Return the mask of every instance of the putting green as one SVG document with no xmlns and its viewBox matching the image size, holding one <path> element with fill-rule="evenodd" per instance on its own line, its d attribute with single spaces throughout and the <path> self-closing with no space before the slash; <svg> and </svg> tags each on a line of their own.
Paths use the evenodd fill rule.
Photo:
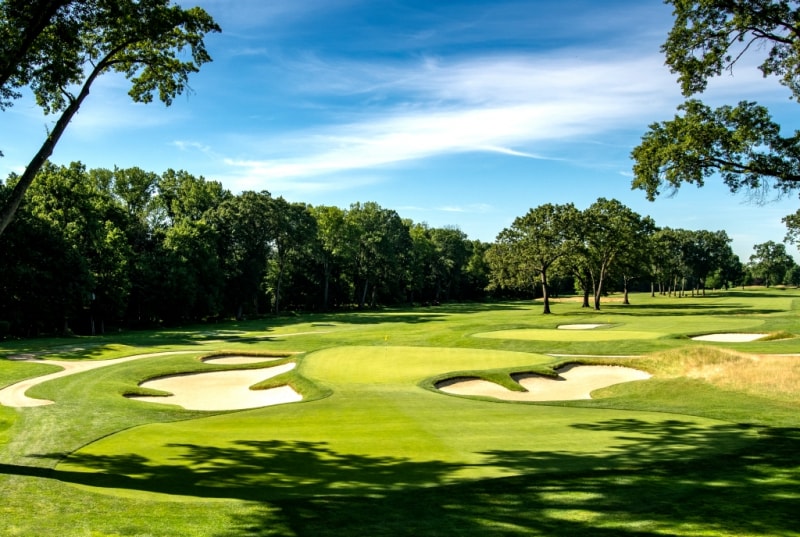
<svg viewBox="0 0 800 537">
<path fill-rule="evenodd" d="M 105 437 L 78 450 L 57 466 L 53 477 L 115 495 L 170 494 L 173 500 L 182 497 L 233 498 L 259 500 L 328 494 L 379 495 L 391 490 L 446 484 L 468 479 L 554 472 L 553 457 L 577 471 L 637 463 L 632 455 L 670 434 L 669 448 L 659 447 L 665 458 L 691 455 L 707 449 L 723 452 L 740 444 L 745 433 L 731 434 L 729 425 L 715 420 L 661 413 L 487 402 L 444 395 L 421 388 L 421 380 L 452 371 L 527 366 L 551 362 L 551 357 L 526 353 L 464 349 L 377 346 L 336 348 L 316 352 L 302 358 L 297 371 L 311 381 L 332 388 L 332 396 L 316 401 L 251 410 L 186 421 L 142 426 Z"/>
<path fill-rule="evenodd" d="M 524 329 L 501 330 L 489 332 L 475 333 L 474 337 L 498 339 L 510 339 L 544 341 L 573 341 L 580 342 L 603 341 L 630 340 L 657 339 L 668 334 L 658 332 L 604 329 L 578 330 L 548 329 L 540 329 L 530 328 Z"/>
</svg>

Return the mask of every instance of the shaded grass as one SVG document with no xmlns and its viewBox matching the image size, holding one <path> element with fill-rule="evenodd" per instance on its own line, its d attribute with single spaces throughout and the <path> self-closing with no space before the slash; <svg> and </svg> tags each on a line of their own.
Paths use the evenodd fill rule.
<svg viewBox="0 0 800 537">
<path fill-rule="evenodd" d="M 792 358 L 748 358 L 749 354 L 796 352 L 796 341 L 782 339 L 732 345 L 692 343 L 686 336 L 696 332 L 739 331 L 797 333 L 797 291 L 762 291 L 681 299 L 635 295 L 633 308 L 606 302 L 602 312 L 581 310 L 578 303 L 555 303 L 553 316 L 541 316 L 539 303 L 458 305 L 414 310 L 295 316 L 103 338 L 96 347 L 72 348 L 70 357 L 105 359 L 126 351 L 194 349 L 195 355 L 148 358 L 53 381 L 36 389 L 58 404 L 25 410 L 0 409 L 16 416 L 0 446 L 0 535 L 200 535 L 204 536 L 295 535 L 795 535 L 800 445 L 798 398 L 793 383 L 781 389 L 759 379 L 760 373 L 792 362 Z M 304 385 L 312 402 L 240 412 L 208 413 L 125 400 L 121 395 L 153 375 L 227 368 L 199 362 L 199 356 L 215 352 L 297 352 L 298 367 L 283 380 Z M 634 364 L 657 375 L 649 381 L 623 384 L 595 392 L 593 401 L 550 404 L 494 403 L 436 394 L 425 383 L 442 375 L 469 372 L 498 380 L 520 370 L 544 372 L 565 362 Z M 572 323 L 613 323 L 614 329 L 666 334 L 664 338 L 580 342 L 555 326 Z M 476 333 L 509 329 L 552 331 L 554 339 L 507 340 L 473 337 Z M 36 342 L 1 342 L 0 355 L 24 347 L 49 357 L 66 349 L 35 349 Z M 647 355 L 633 360 L 550 357 L 545 353 Z M 19 373 L 0 364 L 0 385 Z M 734 384 L 747 371 L 747 387 Z"/>
</svg>

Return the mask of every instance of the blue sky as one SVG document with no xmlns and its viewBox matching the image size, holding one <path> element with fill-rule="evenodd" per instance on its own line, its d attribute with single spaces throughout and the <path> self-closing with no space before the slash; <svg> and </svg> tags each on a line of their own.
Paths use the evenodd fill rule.
<svg viewBox="0 0 800 537">
<path fill-rule="evenodd" d="M 670 7 L 657 0 L 474 1 L 356 0 L 200 0 L 180 3 L 204 7 L 224 30 L 206 40 L 214 60 L 190 79 L 191 91 L 170 106 L 133 104 L 127 97 L 126 80 L 113 75 L 101 78 L 51 158 L 61 165 L 77 159 L 91 168 L 136 166 L 159 173 L 171 167 L 222 182 L 230 191 L 266 190 L 292 201 L 347 207 L 354 202 L 375 201 L 405 217 L 434 226 L 457 226 L 470 237 L 490 242 L 518 216 L 543 203 L 573 203 L 582 210 L 600 197 L 617 199 L 661 226 L 728 231 L 737 254 L 746 262 L 755 243 L 783 239 L 785 229 L 780 219 L 798 209 L 797 197 L 758 206 L 743 195 L 732 195 L 717 178 L 701 189 L 686 184 L 675 196 L 648 202 L 641 191 L 631 191 L 631 153 L 650 123 L 671 118 L 682 99 L 674 76 L 665 68 L 659 48 L 672 22 Z M 744 66 L 714 82 L 703 99 L 713 105 L 753 99 L 770 106 L 778 119 L 791 126 L 800 107 L 775 80 L 763 80 L 755 69 Z M 2 113 L 0 176 L 22 170 L 55 118 L 43 116 L 29 99 Z M 795 247 L 788 250 L 800 261 Z"/>
</svg>

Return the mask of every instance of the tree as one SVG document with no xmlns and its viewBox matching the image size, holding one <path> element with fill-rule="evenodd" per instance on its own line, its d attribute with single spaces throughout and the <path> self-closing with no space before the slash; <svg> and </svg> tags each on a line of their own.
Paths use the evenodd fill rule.
<svg viewBox="0 0 800 537">
<path fill-rule="evenodd" d="M 560 205 L 554 204 L 546 204 L 530 210 L 525 216 L 516 218 L 511 227 L 503 230 L 499 234 L 488 258 L 491 267 L 494 281 L 504 285 L 515 287 L 525 286 L 537 279 L 541 284 L 543 299 L 543 314 L 550 314 L 548 273 L 558 261 L 568 256 L 577 245 L 577 224 L 581 215 L 572 203 Z"/>
<path fill-rule="evenodd" d="M 786 253 L 786 249 L 784 244 L 771 241 L 766 242 L 754 245 L 754 252 L 750 257 L 750 262 L 754 275 L 763 279 L 764 285 L 768 286 L 783 283 L 784 277 L 789 269 L 795 264 L 792 258 Z"/>
<path fill-rule="evenodd" d="M 727 261 L 734 255 L 730 245 L 732 241 L 725 231 L 712 232 L 704 230 L 690 232 L 689 241 L 686 246 L 685 258 L 688 267 L 694 277 L 696 288 L 705 294 L 705 288 L 706 280 L 713 271 L 724 267 Z"/>
<path fill-rule="evenodd" d="M 627 258 L 632 257 L 634 253 L 645 248 L 645 240 L 652 232 L 653 224 L 649 218 L 643 218 L 617 200 L 600 198 L 584 211 L 582 228 L 583 242 L 582 250 L 586 258 L 586 262 L 592 283 L 594 298 L 594 309 L 599 310 L 605 283 L 613 267 L 625 264 Z"/>
<path fill-rule="evenodd" d="M 299 203 L 289 203 L 282 196 L 271 200 L 268 217 L 273 236 L 272 243 L 272 253 L 268 270 L 267 277 L 274 299 L 273 307 L 275 314 L 279 313 L 283 294 L 283 288 L 287 273 L 287 269 L 293 264 L 304 258 L 309 260 L 311 252 L 311 246 L 317 235 L 316 222 L 305 204 Z"/>
<path fill-rule="evenodd" d="M 645 190 L 651 201 L 665 188 L 675 191 L 683 183 L 693 183 L 701 187 L 708 177 L 718 173 L 732 191 L 747 190 L 762 197 L 771 187 L 784 194 L 800 187 L 800 133 L 783 136 L 779 125 L 772 120 L 768 109 L 753 102 L 741 102 L 735 106 L 722 106 L 714 110 L 696 99 L 690 99 L 678 107 L 681 114 L 668 121 L 653 124 L 632 153 L 635 162 L 633 186 Z M 765 77 L 776 76 L 796 100 L 800 97 L 800 11 L 795 2 L 762 0 L 665 0 L 674 6 L 675 22 L 662 49 L 672 73 L 677 73 L 684 97 L 704 92 L 710 79 L 734 70 L 748 53 L 763 52 L 763 60 L 759 67 Z"/>
<path fill-rule="evenodd" d="M 411 239 L 408 227 L 394 210 L 383 208 L 375 202 L 353 203 L 346 215 L 346 225 L 351 229 L 346 233 L 354 242 L 354 256 L 352 260 L 357 290 L 356 301 L 360 309 L 365 306 L 368 294 L 371 289 L 370 305 L 375 306 L 378 291 L 381 290 L 390 294 L 394 291 L 399 293 L 404 287 L 402 276 L 402 270 L 411 248 Z"/>
<path fill-rule="evenodd" d="M 69 11 L 66 7 L 73 3 L 73 0 L 6 0 L 0 4 L 0 109 L 10 106 L 10 102 L 20 96 L 16 89 L 25 85 L 25 81 L 30 75 L 27 71 L 36 64 L 34 46 L 37 40 L 49 25 L 53 23 L 60 9 L 62 13 L 59 22 L 63 35 L 71 33 L 63 31 L 69 16 Z"/>
<path fill-rule="evenodd" d="M 12 65 L 3 68 L 9 74 L 1 88 L 0 98 L 5 105 L 20 94 L 15 89 L 27 86 L 32 90 L 38 104 L 46 114 L 60 114 L 43 143 L 9 193 L 5 193 L 0 210 L 0 235 L 6 229 L 37 173 L 47 160 L 72 119 L 88 96 L 92 85 L 97 78 L 108 72 L 119 72 L 131 81 L 130 97 L 136 102 L 150 103 L 156 95 L 167 105 L 187 87 L 189 74 L 199 70 L 199 66 L 211 60 L 204 43 L 206 33 L 221 31 L 208 13 L 198 7 L 187 9 L 171 5 L 169 0 L 99 0 L 64 4 L 50 3 L 50 8 L 55 7 L 55 13 L 46 23 L 33 21 L 34 10 L 20 8 L 19 0 L 3 0 L 0 9 L 7 18 L 0 23 L 0 36 L 11 35 Z M 180 59 L 187 49 L 190 53 L 190 60 Z"/>
<path fill-rule="evenodd" d="M 272 199 L 271 194 L 266 191 L 257 192 L 245 191 L 239 195 L 225 199 L 214 212 L 214 222 L 220 236 L 220 256 L 224 269 L 225 293 L 227 310 L 240 320 L 247 313 L 259 313 L 259 300 L 263 294 L 261 288 L 266 272 L 274 234 L 269 216 Z"/>
<path fill-rule="evenodd" d="M 323 289 L 322 306 L 325 311 L 330 307 L 331 286 L 335 285 L 337 277 L 341 272 L 347 259 L 351 257 L 350 253 L 355 242 L 353 238 L 348 237 L 348 232 L 351 228 L 347 224 L 345 211 L 338 207 L 332 206 L 317 206 L 309 209 L 316 222 L 318 248 L 317 253 L 322 266 L 323 276 Z"/>
<path fill-rule="evenodd" d="M 667 227 L 655 231 L 650 239 L 651 261 L 651 272 L 661 295 L 671 295 L 673 291 L 677 294 L 678 282 L 683 282 L 688 271 L 685 259 L 685 246 L 690 232 L 682 229 L 673 229 Z"/>
</svg>

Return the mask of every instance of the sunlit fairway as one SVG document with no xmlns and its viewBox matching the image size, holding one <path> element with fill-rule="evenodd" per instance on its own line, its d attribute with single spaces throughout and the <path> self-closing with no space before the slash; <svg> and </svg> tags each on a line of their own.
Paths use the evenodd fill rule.
<svg viewBox="0 0 800 537">
<path fill-rule="evenodd" d="M 553 316 L 543 316 L 538 303 L 468 304 L 419 309 L 298 316 L 176 330 L 63 341 L 0 342 L 0 356 L 18 356 L 24 351 L 50 358 L 113 358 L 126 348 L 129 354 L 163 353 L 52 380 L 28 390 L 28 395 L 53 400 L 53 405 L 18 409 L 0 406 L 0 504 L 1 535 L 195 535 L 200 536 L 295 535 L 796 535 L 796 506 L 800 498 L 800 356 L 796 356 L 798 290 L 764 290 L 682 299 L 634 295 L 634 305 L 609 304 L 599 312 L 581 309 L 577 302 L 555 302 Z M 123 397 L 153 393 L 139 386 L 145 380 L 170 375 L 244 368 L 264 371 L 260 389 L 289 384 L 303 396 L 303 401 L 233 412 L 197 411 Z M 444 394 L 435 385 L 446 379 L 480 378 L 517 391 L 519 374 L 556 375 L 555 368 L 573 362 L 634 366 L 653 377 L 593 391 L 592 400 L 521 403 Z M 53 371 L 47 364 L 0 359 L 0 386 Z M 692 341 L 691 336 L 716 332 L 780 334 L 772 339 L 732 343 Z M 271 360 L 201 361 L 214 353 L 270 356 Z M 594 325 L 586 329 L 559 330 L 564 324 Z M 265 368 L 278 366 L 274 377 Z"/>
<path fill-rule="evenodd" d="M 591 333 L 587 330 L 583 331 L 575 331 L 566 336 L 563 330 L 543 329 L 518 329 L 514 330 L 505 330 L 475 334 L 476 337 L 481 337 L 499 339 L 517 339 L 526 340 L 559 341 L 564 340 L 586 342 L 599 341 L 632 340 L 657 338 L 666 335 L 662 333 L 625 330 L 605 330 L 595 329 Z"/>
</svg>

